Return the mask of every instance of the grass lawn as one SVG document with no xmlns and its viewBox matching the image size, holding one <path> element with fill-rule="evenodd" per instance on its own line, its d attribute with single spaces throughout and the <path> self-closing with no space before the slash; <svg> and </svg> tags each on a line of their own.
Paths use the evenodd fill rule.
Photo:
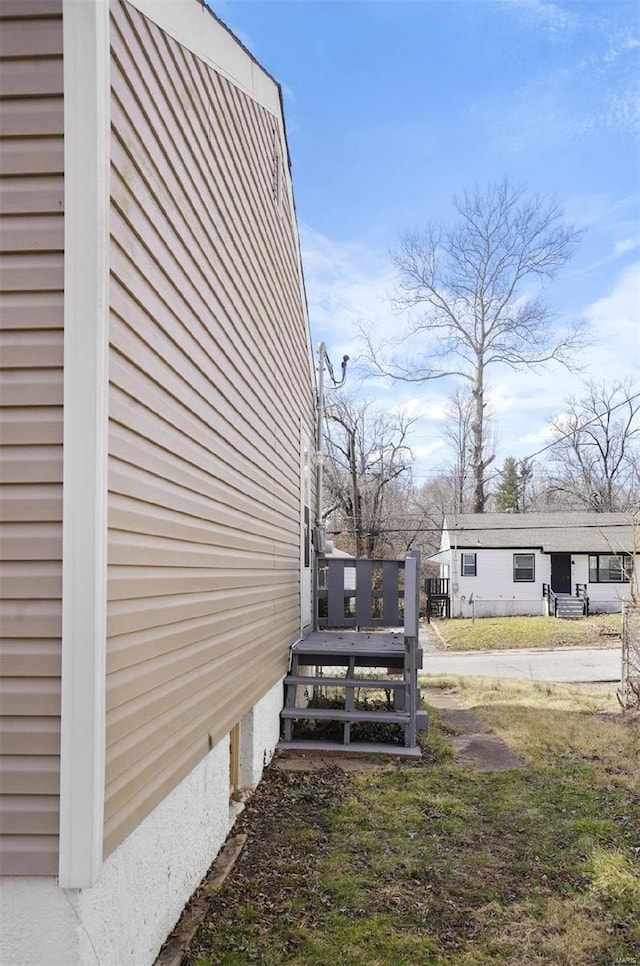
<svg viewBox="0 0 640 966">
<path fill-rule="evenodd" d="M 331 765 L 317 772 L 290 773 L 271 768 L 241 817 L 239 830 L 250 832 L 250 842 L 222 891 L 213 900 L 184 962 L 200 966 L 258 964 L 273 966 L 400 966 L 408 963 L 465 966 L 481 964 L 549 964 L 567 966 L 640 962 L 640 821 L 640 727 L 617 712 L 612 694 L 569 686 L 463 679 L 458 684 L 469 705 L 526 760 L 525 769 L 481 773 L 455 765 L 435 716 L 422 763 L 346 775 Z"/>
<path fill-rule="evenodd" d="M 478 618 L 474 621 L 468 618 L 458 618 L 446 620 L 437 620 L 432 622 L 443 640 L 445 649 L 457 651 L 477 651 L 516 648 L 546 648 L 560 646 L 605 646 L 613 642 L 619 646 L 619 638 L 610 636 L 615 633 L 619 635 L 621 628 L 621 614 L 601 614 L 578 620 L 564 620 L 551 617 L 529 616 L 490 618 Z"/>
</svg>

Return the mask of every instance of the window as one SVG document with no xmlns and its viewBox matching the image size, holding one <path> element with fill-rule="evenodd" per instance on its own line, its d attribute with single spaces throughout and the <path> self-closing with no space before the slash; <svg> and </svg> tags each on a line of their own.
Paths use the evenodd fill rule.
<svg viewBox="0 0 640 966">
<path fill-rule="evenodd" d="M 461 576 L 476 576 L 476 553 L 461 553 Z"/>
<path fill-rule="evenodd" d="M 514 582 L 533 582 L 535 579 L 535 563 L 534 554 L 514 554 L 513 561 L 513 578 Z"/>
<path fill-rule="evenodd" d="M 589 556 L 589 583 L 612 583 L 629 582 L 632 569 L 632 558 L 628 555 L 599 554 Z"/>
</svg>

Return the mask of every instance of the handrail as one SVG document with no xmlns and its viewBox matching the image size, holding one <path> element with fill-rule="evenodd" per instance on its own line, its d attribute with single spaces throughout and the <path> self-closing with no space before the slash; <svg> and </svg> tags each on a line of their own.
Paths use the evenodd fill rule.
<svg viewBox="0 0 640 966">
<path fill-rule="evenodd" d="M 549 616 L 552 616 L 550 611 L 553 611 L 553 616 L 557 616 L 558 600 L 557 596 L 549 584 L 543 583 L 542 589 L 543 593 L 543 598 L 548 598 L 549 602 L 549 609 L 550 613 Z"/>
<path fill-rule="evenodd" d="M 590 603 L 588 593 L 587 594 L 588 586 L 586 583 L 576 583 L 576 596 L 583 601 L 583 606 L 584 616 L 589 616 L 589 607 Z"/>
</svg>

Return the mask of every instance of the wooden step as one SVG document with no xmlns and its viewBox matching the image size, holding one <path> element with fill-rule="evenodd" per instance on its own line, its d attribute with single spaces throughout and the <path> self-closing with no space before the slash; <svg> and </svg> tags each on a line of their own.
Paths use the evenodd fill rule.
<svg viewBox="0 0 640 966">
<path fill-rule="evenodd" d="M 341 742 L 325 741 L 306 740 L 280 741 L 277 746 L 277 751 L 288 752 L 312 752 L 320 754 L 331 753 L 342 756 L 348 756 L 364 754 L 370 754 L 418 758 L 421 757 L 422 751 L 419 746 L 408 747 L 384 743 L 360 742 L 345 744 Z"/>
<path fill-rule="evenodd" d="M 288 675 L 285 679 L 285 685 L 340 687 L 355 688 L 359 687 L 380 690 L 403 689 L 406 685 L 404 679 L 379 679 L 357 678 L 310 676 Z"/>
<path fill-rule="evenodd" d="M 357 710 L 349 711 L 341 709 L 307 708 L 284 708 L 281 712 L 282 719 L 305 720 L 328 720 L 348 722 L 358 721 L 392 723 L 404 726 L 410 722 L 410 716 L 408 712 L 382 712 Z"/>
<path fill-rule="evenodd" d="M 384 654 L 378 653 L 366 654 L 362 653 L 354 654 L 348 651 L 340 652 L 335 651 L 327 652 L 316 651 L 297 652 L 299 666 L 318 666 L 335 667 L 348 666 L 353 661 L 355 667 L 364 668 L 391 668 L 399 670 L 404 669 L 405 659 L 404 654 Z M 421 667 L 421 663 L 417 666 Z"/>
<path fill-rule="evenodd" d="M 567 615 L 568 616 L 583 616 L 584 610 L 583 605 L 579 602 L 573 603 L 559 602 L 557 607 L 556 614 L 559 616 Z"/>
</svg>

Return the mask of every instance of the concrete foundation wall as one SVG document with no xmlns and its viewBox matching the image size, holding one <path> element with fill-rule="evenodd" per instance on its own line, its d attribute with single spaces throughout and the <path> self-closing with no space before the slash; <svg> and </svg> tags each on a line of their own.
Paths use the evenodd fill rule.
<svg viewBox="0 0 640 966">
<path fill-rule="evenodd" d="M 185 905 L 225 841 L 238 810 L 229 801 L 229 737 L 220 742 L 107 859 L 93 888 L 80 890 L 62 890 L 54 877 L 7 877 L 0 880 L 0 963 L 8 966 L 150 966 Z M 279 712 L 282 706 L 282 683 L 277 683 L 240 722 L 240 772 L 242 784 L 254 788 L 274 751 L 279 731 Z"/>
</svg>

